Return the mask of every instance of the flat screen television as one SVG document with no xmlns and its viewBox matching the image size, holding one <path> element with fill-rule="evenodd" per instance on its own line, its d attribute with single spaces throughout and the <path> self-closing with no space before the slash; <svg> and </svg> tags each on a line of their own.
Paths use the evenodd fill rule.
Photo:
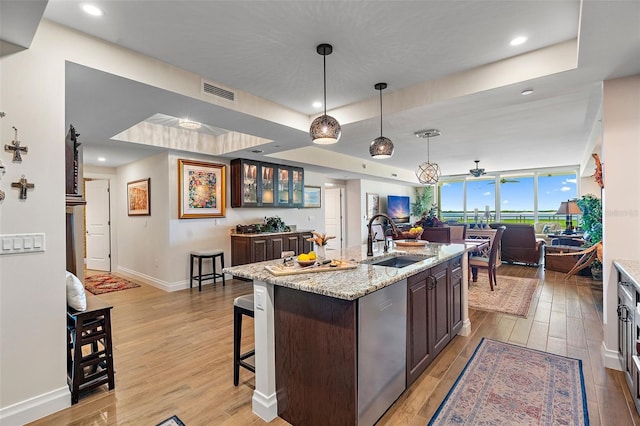
<svg viewBox="0 0 640 426">
<path fill-rule="evenodd" d="M 387 215 L 396 223 L 410 223 L 410 197 L 406 196 L 387 195 Z"/>
</svg>

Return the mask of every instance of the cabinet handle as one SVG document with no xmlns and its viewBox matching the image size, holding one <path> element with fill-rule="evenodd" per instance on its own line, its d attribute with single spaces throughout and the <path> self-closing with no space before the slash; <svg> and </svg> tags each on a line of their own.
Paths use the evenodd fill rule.
<svg viewBox="0 0 640 426">
<path fill-rule="evenodd" d="M 437 285 L 437 281 L 435 277 L 436 276 L 431 275 L 427 277 L 428 282 L 427 287 L 428 290 L 433 290 Z"/>
</svg>

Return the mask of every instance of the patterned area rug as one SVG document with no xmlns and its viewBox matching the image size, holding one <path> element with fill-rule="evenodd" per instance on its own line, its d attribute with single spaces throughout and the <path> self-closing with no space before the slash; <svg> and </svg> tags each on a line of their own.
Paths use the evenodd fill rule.
<svg viewBox="0 0 640 426">
<path fill-rule="evenodd" d="M 483 339 L 470 360 L 445 399 L 428 425 L 447 425 L 456 424 L 474 425 L 478 424 L 491 425 L 589 425 L 585 388 L 581 360 L 556 355 L 487 339 Z"/>
<path fill-rule="evenodd" d="M 109 274 L 102 274 L 85 277 L 84 283 L 85 289 L 95 295 L 118 291 L 133 288 L 140 287 L 140 285 L 119 277 L 113 276 Z"/>
<path fill-rule="evenodd" d="M 498 285 L 491 292 L 486 271 L 479 271 L 478 276 L 478 280 L 476 283 L 470 282 L 469 295 L 469 307 L 475 309 L 486 311 L 505 313 L 514 315 L 526 318 L 531 302 L 534 293 L 539 283 L 539 279 L 521 278 L 502 276 L 497 276 L 497 281 Z"/>
</svg>

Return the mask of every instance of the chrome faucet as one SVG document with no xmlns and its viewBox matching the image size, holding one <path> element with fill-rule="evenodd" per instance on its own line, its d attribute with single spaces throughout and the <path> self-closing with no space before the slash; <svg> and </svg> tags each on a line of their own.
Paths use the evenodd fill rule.
<svg viewBox="0 0 640 426">
<path fill-rule="evenodd" d="M 391 225 L 393 233 L 397 237 L 401 237 L 401 232 L 392 220 L 387 215 L 382 213 L 379 213 L 372 216 L 368 224 L 367 252 L 367 256 L 373 256 L 373 237 L 372 227 L 373 221 L 379 217 L 382 217 L 388 220 Z M 385 254 L 388 250 L 387 240 L 385 235 L 384 249 Z"/>
</svg>

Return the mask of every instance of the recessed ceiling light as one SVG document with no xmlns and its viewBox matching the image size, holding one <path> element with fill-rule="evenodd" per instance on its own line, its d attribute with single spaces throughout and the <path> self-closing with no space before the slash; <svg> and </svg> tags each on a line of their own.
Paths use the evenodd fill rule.
<svg viewBox="0 0 640 426">
<path fill-rule="evenodd" d="M 314 101 L 312 105 L 314 108 L 318 108 L 322 107 L 322 102 L 318 101 Z"/>
<path fill-rule="evenodd" d="M 198 129 L 201 127 L 201 123 L 190 120 L 186 118 L 182 118 L 184 119 L 179 119 L 179 126 L 187 129 L 194 130 Z"/>
<path fill-rule="evenodd" d="M 88 4 L 83 4 L 82 7 L 83 11 L 93 16 L 102 16 L 104 13 L 101 9 L 94 5 Z"/>
<path fill-rule="evenodd" d="M 526 42 L 528 38 L 525 36 L 518 36 L 511 40 L 510 45 L 515 46 L 521 45 L 522 44 Z"/>
<path fill-rule="evenodd" d="M 104 157 L 98 157 L 97 160 L 99 162 L 105 162 L 106 160 L 106 158 Z"/>
<path fill-rule="evenodd" d="M 532 94 L 534 92 L 533 89 L 526 89 L 521 92 L 521 95 L 526 96 Z"/>
</svg>

